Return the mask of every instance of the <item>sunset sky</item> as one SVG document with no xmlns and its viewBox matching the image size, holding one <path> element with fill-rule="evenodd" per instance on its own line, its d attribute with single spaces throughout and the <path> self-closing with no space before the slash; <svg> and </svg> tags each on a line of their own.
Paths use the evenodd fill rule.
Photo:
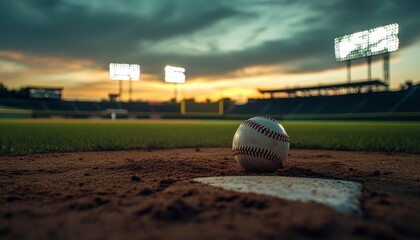
<svg viewBox="0 0 420 240">
<path fill-rule="evenodd" d="M 133 82 L 133 99 L 165 101 L 173 97 L 174 85 L 164 83 L 163 69 L 167 64 L 186 68 L 186 84 L 178 86 L 178 98 L 185 97 L 201 100 L 208 98 L 215 100 L 223 96 L 241 100 L 251 97 L 261 97 L 255 89 L 260 88 L 269 89 L 346 82 L 346 63 L 336 63 L 334 56 L 334 38 L 355 32 L 393 23 L 400 24 L 400 49 L 391 54 L 391 88 L 396 89 L 407 80 L 420 81 L 420 1 L 416 0 L 266 0 L 108 0 L 0 0 L 0 81 L 9 88 L 17 89 L 26 85 L 64 87 L 63 95 L 65 99 L 95 100 L 106 99 L 109 93 L 118 93 L 118 82 L 109 80 L 108 66 L 110 62 L 140 64 L 142 73 L 140 82 Z M 366 59 L 353 61 L 352 76 L 354 81 L 367 79 Z M 372 78 L 382 78 L 382 57 L 374 57 Z M 128 82 L 123 82 L 124 100 L 128 99 Z"/>
</svg>

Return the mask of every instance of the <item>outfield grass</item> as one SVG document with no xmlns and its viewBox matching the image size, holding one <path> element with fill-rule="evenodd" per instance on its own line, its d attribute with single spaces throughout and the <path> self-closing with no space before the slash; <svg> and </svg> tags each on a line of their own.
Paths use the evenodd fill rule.
<svg viewBox="0 0 420 240">
<path fill-rule="evenodd" d="M 329 149 L 346 150 L 367 151 L 399 152 L 412 153 L 420 153 L 420 122 L 346 122 L 310 121 L 306 122 L 302 121 L 291 121 L 284 124 L 288 132 L 292 139 L 292 147 L 296 148 L 319 149 Z"/>
<path fill-rule="evenodd" d="M 101 121 L 65 121 L 55 120 L 51 121 L 9 120 L 1 120 L 0 125 L 0 154 L 7 155 L 53 152 L 91 151 L 137 149 L 156 149 L 186 147 L 230 147 L 233 135 L 241 121 L 119 121 L 115 122 Z M 291 138 L 291 148 L 352 150 L 363 151 L 374 151 L 420 153 L 420 122 L 343 122 L 321 121 L 286 121 L 282 122 Z"/>
</svg>

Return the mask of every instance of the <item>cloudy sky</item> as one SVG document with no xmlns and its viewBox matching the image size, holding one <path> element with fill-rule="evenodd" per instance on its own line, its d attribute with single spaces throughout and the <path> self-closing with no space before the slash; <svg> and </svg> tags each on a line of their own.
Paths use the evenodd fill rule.
<svg viewBox="0 0 420 240">
<path fill-rule="evenodd" d="M 242 99 L 259 96 L 256 88 L 280 88 L 346 82 L 346 64 L 334 61 L 334 38 L 340 36 L 392 23 L 400 23 L 400 50 L 391 54 L 391 88 L 397 88 L 408 79 L 420 82 L 420 1 L 416 0 L 256 0 L 76 0 L 0 0 L 0 81 L 10 89 L 29 85 L 54 86 L 64 86 L 64 98 L 97 100 L 107 98 L 108 93 L 118 93 L 118 82 L 109 80 L 108 66 L 110 62 L 134 63 L 141 65 L 142 74 L 140 82 L 133 82 L 133 99 L 152 100 L 168 100 L 173 97 L 173 85 L 164 83 L 163 68 L 168 64 L 186 68 L 187 83 L 178 87 L 179 96 L 215 99 L 221 96 Z M 366 79 L 366 60 L 353 61 L 352 77 L 355 81 Z M 373 60 L 372 74 L 374 78 L 382 78 L 382 59 L 376 56 Z M 124 99 L 128 98 L 128 83 L 124 81 Z"/>
</svg>

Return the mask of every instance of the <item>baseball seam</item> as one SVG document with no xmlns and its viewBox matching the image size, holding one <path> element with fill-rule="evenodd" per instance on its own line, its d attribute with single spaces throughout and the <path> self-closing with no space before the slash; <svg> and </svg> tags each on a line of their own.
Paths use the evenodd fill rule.
<svg viewBox="0 0 420 240">
<path fill-rule="evenodd" d="M 277 123 L 279 123 L 276 119 L 266 116 L 258 116 L 255 118 L 262 118 L 273 121 Z"/>
<path fill-rule="evenodd" d="M 255 130 L 262 134 L 263 134 L 273 139 L 284 142 L 290 142 L 290 139 L 288 135 L 286 134 L 280 133 L 267 128 L 258 123 L 251 120 L 245 120 L 242 124 Z"/>
<path fill-rule="evenodd" d="M 282 167 L 283 165 L 284 159 L 279 155 L 272 151 L 253 146 L 239 146 L 237 147 L 232 149 L 233 156 L 242 155 L 257 157 L 263 158 L 271 161 L 275 163 L 278 167 Z"/>
</svg>

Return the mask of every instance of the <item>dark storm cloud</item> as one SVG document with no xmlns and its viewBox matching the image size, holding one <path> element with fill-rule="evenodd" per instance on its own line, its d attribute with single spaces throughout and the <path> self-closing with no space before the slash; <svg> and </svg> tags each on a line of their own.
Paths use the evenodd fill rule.
<svg viewBox="0 0 420 240">
<path fill-rule="evenodd" d="M 344 1 L 326 2 L 319 5 L 314 4 L 313 9 L 326 13 L 319 18 L 311 17 L 300 23 L 308 26 L 306 31 L 296 35 L 291 39 L 266 42 L 254 48 L 249 48 L 235 54 L 221 54 L 217 56 L 190 58 L 183 59 L 183 63 L 187 66 L 192 74 L 210 74 L 216 69 L 222 72 L 227 72 L 245 66 L 272 64 L 285 64 L 287 72 L 298 73 L 313 72 L 343 67 L 344 64 L 335 63 L 333 42 L 336 37 L 396 22 L 400 24 L 400 48 L 404 48 L 420 39 L 420 18 L 418 14 L 420 10 L 420 1 L 413 0 L 399 1 Z M 321 20 L 327 21 L 323 26 L 315 24 Z M 356 60 L 355 64 L 366 64 Z M 379 56 L 373 60 L 380 60 Z"/>
<path fill-rule="evenodd" d="M 223 4 L 223 1 L 156 1 L 159 6 L 151 16 L 101 9 L 93 10 L 83 5 L 65 1 L 46 0 L 40 1 L 0 1 L 0 28 L 3 32 L 0 38 L 0 49 L 55 56 L 92 59 L 105 66 L 111 61 L 127 61 L 140 63 L 145 70 L 151 73 L 160 73 L 162 66 L 169 62 L 188 67 L 188 76 L 224 75 L 247 66 L 264 65 L 283 65 L 288 72 L 315 72 L 344 66 L 335 62 L 334 57 L 333 41 L 335 37 L 395 22 L 400 23 L 400 48 L 404 48 L 420 39 L 420 19 L 418 15 L 420 11 L 420 0 L 404 0 L 384 1 L 380 0 L 360 1 L 349 0 L 333 1 L 282 1 L 235 1 L 231 4 Z M 224 20 L 237 19 L 237 25 L 251 24 L 253 18 L 257 19 L 267 13 L 263 11 L 252 11 L 259 6 L 265 6 L 267 10 L 282 13 L 283 6 L 293 6 L 298 9 L 302 7 L 300 22 L 295 23 L 296 27 L 304 29 L 286 39 L 266 40 L 252 46 L 232 51 L 215 51 L 197 55 L 174 53 L 162 51 L 157 54 L 152 52 L 142 53 L 141 42 L 157 42 L 176 37 L 189 37 Z M 246 41 L 255 41 L 256 37 L 269 26 L 282 24 L 282 22 L 265 22 L 247 37 Z M 131 4 L 140 2 L 137 7 L 141 8 L 141 1 L 117 1 L 122 4 Z M 321 13 L 315 16 L 309 15 L 312 11 Z M 231 24 L 224 27 L 235 29 Z M 214 50 L 219 46 L 209 46 Z"/>
<path fill-rule="evenodd" d="M 210 9 L 206 11 L 197 11 L 193 9 L 182 18 L 169 22 L 164 19 L 171 19 L 172 10 L 176 9 L 175 1 L 168 1 L 155 14 L 154 18 L 150 19 L 140 16 L 118 12 L 92 12 L 82 6 L 62 1 L 48 0 L 41 1 L 0 1 L 0 28 L 7 32 L 0 39 L 0 49 L 22 51 L 33 53 L 88 58 L 100 61 L 107 62 L 112 59 L 119 58 L 123 59 L 135 48 L 139 41 L 163 39 L 185 34 L 203 28 L 221 19 L 236 15 L 234 10 L 226 8 Z"/>
<path fill-rule="evenodd" d="M 289 72 L 307 72 L 312 71 L 319 66 L 312 66 L 308 65 L 304 68 L 300 69 L 299 64 L 304 64 L 313 58 L 319 60 L 324 58 L 326 62 L 327 68 L 331 68 L 331 64 L 335 63 L 331 46 L 331 38 L 329 38 L 330 42 L 325 44 L 326 39 L 325 34 L 321 31 L 307 31 L 304 36 L 297 36 L 297 40 L 268 41 L 259 46 L 250 48 L 233 54 L 222 54 L 209 56 L 205 58 L 201 57 L 187 57 L 177 56 L 178 60 L 181 59 L 189 69 L 189 73 L 194 75 L 203 74 L 208 75 L 215 74 L 214 71 L 216 69 L 222 72 L 227 72 L 247 66 L 294 63 L 287 66 L 286 69 Z M 312 37 L 306 37 L 307 34 Z M 170 59 L 172 56 L 166 56 Z M 322 68 L 314 70 L 322 70 Z"/>
</svg>

